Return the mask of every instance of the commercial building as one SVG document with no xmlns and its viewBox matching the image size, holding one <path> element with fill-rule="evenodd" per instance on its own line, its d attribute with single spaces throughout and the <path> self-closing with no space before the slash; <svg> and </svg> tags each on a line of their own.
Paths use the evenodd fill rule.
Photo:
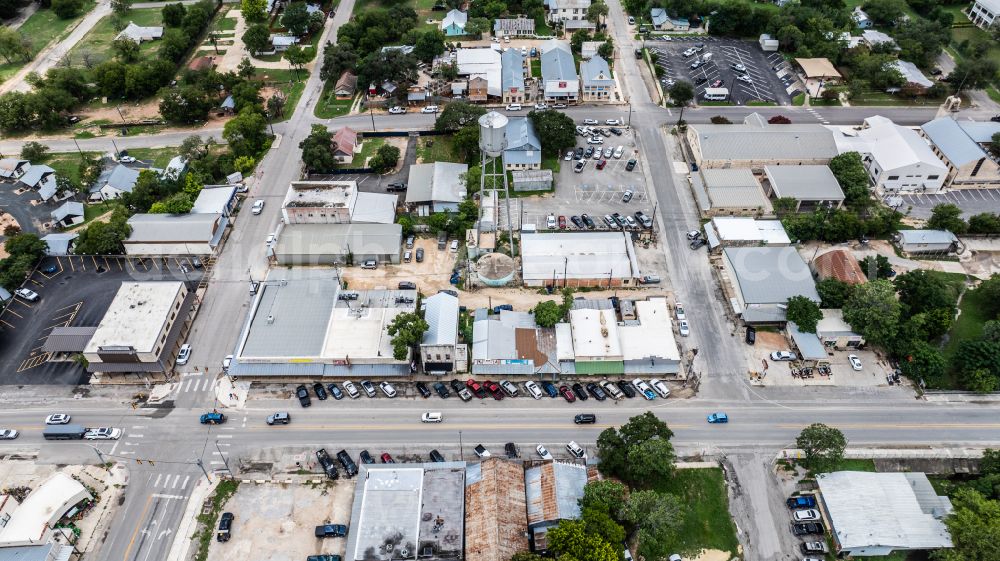
<svg viewBox="0 0 1000 561">
<path fill-rule="evenodd" d="M 548 9 L 548 21 L 552 23 L 575 21 L 586 21 L 587 17 L 587 13 L 591 4 L 591 0 L 546 0 L 545 4 Z"/>
<path fill-rule="evenodd" d="M 509 561 L 513 554 L 529 550 L 524 469 L 521 462 L 491 457 L 477 463 L 469 463 L 466 468 L 465 491 L 465 561 Z"/>
<path fill-rule="evenodd" d="M 361 192 L 354 181 L 292 181 L 282 204 L 282 217 L 285 224 L 333 224 L 356 223 L 390 224 L 394 223 L 397 195 Z"/>
<path fill-rule="evenodd" d="M 983 29 L 990 28 L 1000 14 L 1000 0 L 975 0 L 968 12 L 969 20 L 975 25 Z"/>
<path fill-rule="evenodd" d="M 930 141 L 933 152 L 947 165 L 948 171 L 945 185 L 954 188 L 993 188 L 1000 187 L 1000 163 L 990 155 L 983 146 L 989 139 L 991 135 L 987 134 L 981 137 L 985 142 L 978 141 L 970 132 L 975 130 L 971 125 L 986 129 L 987 133 L 991 129 L 996 132 L 1000 132 L 1000 123 L 981 123 L 959 122 L 949 117 L 940 117 L 921 126 L 921 133 Z"/>
<path fill-rule="evenodd" d="M 792 198 L 797 202 L 796 211 L 809 212 L 818 208 L 842 208 L 845 196 L 836 178 L 827 165 L 802 165 L 800 166 L 764 166 L 765 180 L 764 187 L 770 197 L 776 198 Z"/>
<path fill-rule="evenodd" d="M 680 371 L 680 356 L 674 336 L 673 322 L 665 298 L 651 298 L 644 301 L 635 301 L 634 306 L 635 318 L 617 323 L 615 309 L 574 307 L 570 312 L 569 326 L 572 343 L 573 360 L 572 371 L 563 359 L 565 337 L 563 323 L 556 326 L 560 357 L 560 364 L 562 372 L 583 375 L 677 375 Z"/>
<path fill-rule="evenodd" d="M 271 268 L 266 280 L 260 283 L 244 324 L 229 372 L 233 376 L 256 378 L 293 377 L 297 378 L 406 376 L 411 373 L 409 357 L 396 361 L 387 327 L 398 314 L 416 311 L 416 290 L 387 290 L 353 291 L 343 290 L 337 272 L 331 268 Z"/>
<path fill-rule="evenodd" d="M 541 64 L 543 97 L 548 102 L 561 102 L 574 101 L 579 100 L 580 82 L 572 52 L 567 42 L 555 40 L 550 40 L 541 46 Z M 583 0 L 588 6 L 591 0 Z"/>
<path fill-rule="evenodd" d="M 843 249 L 834 249 L 813 258 L 812 267 L 819 280 L 835 279 L 848 284 L 857 285 L 867 282 L 867 278 L 859 263 L 850 251 Z"/>
<path fill-rule="evenodd" d="M 533 233 L 521 232 L 522 278 L 525 286 L 542 286 L 605 287 L 632 286 L 641 275 L 630 233 L 610 231 L 606 232 L 569 232 Z"/>
<path fill-rule="evenodd" d="M 399 264 L 402 238 L 402 227 L 398 224 L 334 224 L 296 224 L 283 227 L 278 234 L 277 240 L 272 247 L 273 255 L 278 265 L 287 266 L 322 265 L 344 265 L 351 263 L 358 265 L 367 260 L 374 260 L 379 264 Z"/>
<path fill-rule="evenodd" d="M 820 300 L 810 269 L 794 247 L 761 247 L 757 248 L 724 248 L 723 253 L 723 270 L 732 288 L 729 294 L 731 310 L 747 324 L 773 324 L 786 322 L 785 308 L 788 299 L 794 296 L 803 296 L 819 304 Z"/>
<path fill-rule="evenodd" d="M 20 504 L 10 495 L 4 494 L 0 495 L 0 544 L 0 552 L 9 552 L 11 548 L 17 548 L 25 555 L 24 559 L 48 559 L 39 555 L 54 553 L 66 556 L 57 558 L 68 559 L 73 550 L 72 546 L 56 545 L 55 552 L 43 546 L 53 543 L 55 528 L 70 511 L 83 506 L 94 498 L 82 484 L 63 472 L 56 472 L 28 494 Z M 10 555 L 9 559 L 19 559 Z"/>
<path fill-rule="evenodd" d="M 837 555 L 843 557 L 886 556 L 896 551 L 929 550 L 953 547 L 951 536 L 943 520 L 952 510 L 951 501 L 945 496 L 939 496 L 924 473 L 877 473 L 841 471 L 821 474 L 816 477 L 823 508 L 826 512 Z"/>
<path fill-rule="evenodd" d="M 522 15 L 515 18 L 499 18 L 495 20 L 493 30 L 494 37 L 534 37 L 535 33 L 535 22 L 533 18 Z"/>
<path fill-rule="evenodd" d="M 833 132 L 819 124 L 801 124 L 771 125 L 757 113 L 747 116 L 743 124 L 725 125 L 702 124 L 688 126 L 687 141 L 696 162 L 701 168 L 748 168 L 761 171 L 766 165 L 788 165 L 827 164 L 839 153 Z"/>
<path fill-rule="evenodd" d="M 760 216 L 772 214 L 772 206 L 760 183 L 748 168 L 719 169 L 707 168 L 692 176 L 692 185 L 696 193 L 704 193 L 703 197 L 698 197 L 703 216 Z"/>
<path fill-rule="evenodd" d="M 866 344 L 863 336 L 854 332 L 850 325 L 843 318 L 843 312 L 839 309 L 822 309 L 823 318 L 817 324 L 816 335 L 825 347 L 839 350 L 856 349 Z"/>
<path fill-rule="evenodd" d="M 489 315 L 487 309 L 476 310 L 473 326 L 472 373 L 478 375 L 515 375 L 554 374 L 559 372 L 555 330 L 537 327 L 532 313 L 502 310 L 499 314 Z"/>
<path fill-rule="evenodd" d="M 519 103 L 523 103 L 527 101 L 525 86 L 525 64 L 524 57 L 518 49 L 511 48 L 503 52 L 501 56 L 501 83 L 502 91 L 501 95 L 503 104 Z"/>
<path fill-rule="evenodd" d="M 522 116 L 510 116 L 506 130 L 507 149 L 502 154 L 505 170 L 537 170 L 541 168 L 542 152 L 541 142 L 530 119 Z"/>
<path fill-rule="evenodd" d="M 546 169 L 537 169 L 535 170 L 520 170 L 512 171 L 511 176 L 511 186 L 515 192 L 532 191 L 546 191 L 552 189 L 553 185 L 553 175 L 552 170 Z"/>
<path fill-rule="evenodd" d="M 463 372 L 467 370 L 467 346 L 458 344 L 458 328 L 459 302 L 457 297 L 440 292 L 423 300 L 424 319 L 428 324 L 428 329 L 424 335 L 419 347 L 424 373 L 434 373 Z"/>
<path fill-rule="evenodd" d="M 804 84 L 808 95 L 818 97 L 826 86 L 838 83 L 842 80 L 842 76 L 827 58 L 796 58 L 794 60 L 799 71 L 799 76 Z"/>
<path fill-rule="evenodd" d="M 900 230 L 899 235 L 899 243 L 901 250 L 908 254 L 927 253 L 939 253 L 944 254 L 954 252 L 958 243 L 958 239 L 952 232 L 944 230 Z"/>
<path fill-rule="evenodd" d="M 345 561 L 383 561 L 387 559 L 417 559 L 435 561 L 457 561 L 463 559 L 466 462 L 442 462 L 419 464 L 361 464 L 355 488 L 351 517 L 344 557 Z"/>
<path fill-rule="evenodd" d="M 528 531 L 531 550 L 541 555 L 548 552 L 547 531 L 563 520 L 579 519 L 581 515 L 579 501 L 583 496 L 584 488 L 588 480 L 587 467 L 583 465 L 558 461 L 550 461 L 525 468 L 524 475 Z"/>
<path fill-rule="evenodd" d="M 919 193 L 928 194 L 940 191 L 948 174 L 948 168 L 934 153 L 923 138 L 912 129 L 897 125 L 885 117 L 875 116 L 865 119 L 863 128 L 854 135 L 842 135 L 835 137 L 840 153 L 855 151 L 861 154 L 862 160 L 877 191 L 881 194 Z"/>
<path fill-rule="evenodd" d="M 126 221 L 131 228 L 130 236 L 123 242 L 126 255 L 145 256 L 210 255 L 214 252 L 220 243 L 229 220 L 222 214 L 135 214 Z"/>
<path fill-rule="evenodd" d="M 410 166 L 406 198 L 406 204 L 417 206 L 421 214 L 446 211 L 457 212 L 458 206 L 467 196 L 465 175 L 468 171 L 468 165 L 463 163 L 438 162 L 423 164 L 417 164 Z"/>
<path fill-rule="evenodd" d="M 469 79 L 478 78 L 486 79 L 487 84 L 487 95 L 495 97 L 501 97 L 501 73 L 502 66 L 500 48 L 491 47 L 465 48 L 457 49 L 456 62 L 458 69 L 458 75 Z"/>
<path fill-rule="evenodd" d="M 171 371 L 179 344 L 187 330 L 191 307 L 195 299 L 195 294 L 188 291 L 186 285 L 179 281 L 136 282 L 123 282 L 93 334 L 81 351 L 87 362 L 87 371 L 102 374 L 155 374 L 166 375 Z"/>
<path fill-rule="evenodd" d="M 467 13 L 457 9 L 451 9 L 446 15 L 440 24 L 440 28 L 446 36 L 456 36 L 465 34 L 465 29 L 468 19 Z"/>
<path fill-rule="evenodd" d="M 597 54 L 580 62 L 580 72 L 582 84 L 582 97 L 584 101 L 609 101 L 614 98 L 615 86 L 615 81 L 606 60 Z"/>
<path fill-rule="evenodd" d="M 715 217 L 704 226 L 705 238 L 711 251 L 720 251 L 724 247 L 788 246 L 792 243 L 779 220 L 764 220 L 742 217 Z"/>
<path fill-rule="evenodd" d="M 238 201 L 236 197 L 237 187 L 233 185 L 216 185 L 210 186 L 206 185 L 201 190 L 195 200 L 190 213 L 195 214 L 217 214 L 229 217 L 235 209 Z"/>
<path fill-rule="evenodd" d="M 650 17 L 653 29 L 660 31 L 673 31 L 682 32 L 690 30 L 690 24 L 688 19 L 684 18 L 671 18 L 664 8 L 653 8 L 650 12 Z"/>
</svg>

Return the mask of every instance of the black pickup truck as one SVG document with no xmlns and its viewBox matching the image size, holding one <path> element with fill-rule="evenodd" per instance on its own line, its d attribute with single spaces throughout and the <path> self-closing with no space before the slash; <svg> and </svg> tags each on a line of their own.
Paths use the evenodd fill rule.
<svg viewBox="0 0 1000 561">
<path fill-rule="evenodd" d="M 336 465 L 325 449 L 320 449 L 316 451 L 316 457 L 328 478 L 335 480 L 339 479 L 339 474 Z"/>
</svg>

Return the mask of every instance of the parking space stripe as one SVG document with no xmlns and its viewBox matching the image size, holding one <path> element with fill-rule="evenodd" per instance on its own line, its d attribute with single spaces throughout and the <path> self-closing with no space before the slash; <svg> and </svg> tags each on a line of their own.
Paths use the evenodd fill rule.
<svg viewBox="0 0 1000 561">
<path fill-rule="evenodd" d="M 2 323 L 11 329 L 16 329 L 15 326 L 9 323 L 4 320 L 0 319 L 0 323 Z"/>
</svg>

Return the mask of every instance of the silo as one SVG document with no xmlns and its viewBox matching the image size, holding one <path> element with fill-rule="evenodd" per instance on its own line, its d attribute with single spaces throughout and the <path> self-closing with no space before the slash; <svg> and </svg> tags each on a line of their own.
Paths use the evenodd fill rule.
<svg viewBox="0 0 1000 561">
<path fill-rule="evenodd" d="M 500 156 L 507 147 L 506 136 L 506 131 L 508 120 L 506 116 L 496 112 L 492 111 L 481 116 L 478 121 L 480 128 L 480 140 L 479 144 L 480 148 L 485 155 L 490 158 L 495 158 Z"/>
</svg>

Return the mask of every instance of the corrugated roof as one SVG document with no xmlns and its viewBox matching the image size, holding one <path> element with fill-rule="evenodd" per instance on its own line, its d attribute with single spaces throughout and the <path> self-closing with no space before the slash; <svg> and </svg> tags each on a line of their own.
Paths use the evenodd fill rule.
<svg viewBox="0 0 1000 561">
<path fill-rule="evenodd" d="M 184 214 L 180 215 L 162 214 L 135 214 L 127 220 L 132 229 L 130 236 L 124 243 L 155 243 L 190 242 L 205 243 L 213 239 L 220 224 L 221 217 L 217 214 Z"/>
<path fill-rule="evenodd" d="M 783 226 L 779 220 L 762 220 L 746 217 L 713 217 L 710 227 L 706 227 L 705 232 L 710 244 L 713 248 L 723 242 L 757 242 L 767 245 L 790 245 L 790 240 Z"/>
<path fill-rule="evenodd" d="M 705 168 L 702 172 L 707 193 L 713 208 L 760 208 L 762 212 L 769 213 L 772 207 L 760 184 L 748 168 L 733 168 L 725 169 Z"/>
<path fill-rule="evenodd" d="M 556 461 L 548 461 L 542 464 L 526 468 L 524 474 L 528 526 L 564 519 L 576 519 L 580 517 L 579 499 L 583 498 L 583 489 L 588 480 L 586 466 Z"/>
<path fill-rule="evenodd" d="M 69 216 L 83 217 L 84 213 L 84 208 L 83 203 L 74 201 L 67 201 L 50 213 L 54 221 L 60 221 Z"/>
<path fill-rule="evenodd" d="M 961 167 L 968 163 L 979 160 L 988 156 L 983 149 L 966 131 L 958 122 L 948 116 L 935 119 L 921 126 L 923 133 L 949 161 L 954 167 Z"/>
<path fill-rule="evenodd" d="M 43 345 L 43 351 L 48 352 L 83 352 L 87 344 L 93 336 L 97 329 L 97 326 L 90 327 L 69 326 L 65 327 L 54 327 L 46 339 Z"/>
<path fill-rule="evenodd" d="M 985 144 L 990 143 L 993 135 L 1000 132 L 1000 122 L 980 121 L 963 120 L 958 122 L 960 126 L 975 142 Z"/>
<path fill-rule="evenodd" d="M 456 345 L 458 334 L 459 299 L 442 291 L 425 299 L 424 318 L 430 327 L 424 334 L 421 345 Z"/>
<path fill-rule="evenodd" d="M 630 236 L 626 232 L 606 232 L 522 233 L 522 275 L 525 280 L 536 280 L 555 279 L 556 283 L 566 277 L 571 279 L 618 278 L 635 278 L 640 274 Z"/>
<path fill-rule="evenodd" d="M 573 80 L 577 79 L 576 68 L 572 53 L 569 44 L 563 41 L 551 40 L 543 44 L 541 56 L 541 68 L 543 81 L 554 81 Z"/>
<path fill-rule="evenodd" d="M 834 278 L 843 282 L 854 285 L 866 283 L 867 279 L 865 274 L 857 260 L 850 252 L 844 249 L 835 249 L 813 258 L 813 266 L 820 279 Z"/>
<path fill-rule="evenodd" d="M 465 499 L 465 557 L 467 561 L 508 561 L 514 553 L 528 550 L 524 469 L 521 463 L 493 457 L 467 467 Z"/>
<path fill-rule="evenodd" d="M 39 182 L 48 174 L 55 173 L 54 169 L 46 165 L 41 164 L 37 164 L 31 166 L 19 179 L 20 182 L 31 187 L 36 187 Z"/>
<path fill-rule="evenodd" d="M 468 13 L 456 9 L 451 9 L 443 19 L 441 25 L 441 29 L 445 29 L 453 25 L 464 30 L 465 27 L 468 20 Z"/>
<path fill-rule="evenodd" d="M 742 295 L 745 304 L 783 304 L 792 296 L 805 296 L 818 303 L 820 300 L 809 268 L 794 247 L 755 247 L 753 248 L 725 248 L 723 252 L 727 263 L 731 266 L 731 280 Z"/>
<path fill-rule="evenodd" d="M 292 224 L 284 227 L 274 247 L 275 255 L 343 255 L 350 252 L 356 255 L 391 255 L 399 253 L 403 228 L 398 224 L 352 224 Z"/>
<path fill-rule="evenodd" d="M 828 166 L 824 165 L 802 165 L 800 166 L 764 166 L 765 173 L 777 197 L 791 197 L 798 200 L 842 201 L 845 197 L 838 181 Z"/>
<path fill-rule="evenodd" d="M 110 186 L 120 191 L 127 192 L 131 192 L 135 185 L 140 174 L 141 170 L 131 168 L 122 164 L 118 164 L 112 171 L 106 182 Z"/>
<path fill-rule="evenodd" d="M 817 480 L 835 537 L 841 548 L 847 550 L 874 547 L 893 549 L 934 549 L 952 546 L 951 536 L 941 519 L 953 509 L 947 497 L 937 497 L 923 473 L 878 473 L 842 471 L 818 475 Z M 928 500 L 932 494 L 934 501 Z"/>
<path fill-rule="evenodd" d="M 488 319 L 476 320 L 473 325 L 473 360 L 508 360 L 518 358 L 517 354 L 515 328 L 504 324 L 498 320 Z"/>
<path fill-rule="evenodd" d="M 895 60 L 891 65 L 900 72 L 906 82 L 918 85 L 925 88 L 933 86 L 934 82 L 928 79 L 919 69 L 916 65 L 910 62 L 901 60 Z"/>
<path fill-rule="evenodd" d="M 902 230 L 899 232 L 903 244 L 949 244 L 957 241 L 957 237 L 953 233 L 943 230 Z"/>
<path fill-rule="evenodd" d="M 518 49 L 511 48 L 503 52 L 501 56 L 501 64 L 502 70 L 501 77 L 502 87 L 505 91 L 511 88 L 516 88 L 520 93 L 524 88 L 524 58 Z"/>
<path fill-rule="evenodd" d="M 238 358 L 271 357 L 318 357 L 321 353 L 326 339 L 332 311 L 336 304 L 339 285 L 335 269 L 323 269 L 293 268 L 289 269 L 273 269 L 264 283 L 260 286 L 257 302 L 249 319 L 249 328 Z"/>
<path fill-rule="evenodd" d="M 691 126 L 696 136 L 704 160 L 736 160 L 775 161 L 828 160 L 839 154 L 833 132 L 818 124 L 763 125 L 759 126 L 753 124 L 717 125 L 707 124 Z"/>
<path fill-rule="evenodd" d="M 799 352 L 800 357 L 804 360 L 826 360 L 828 357 L 825 347 L 816 334 L 801 331 L 795 322 L 789 321 L 787 324 L 787 330 Z"/>
<path fill-rule="evenodd" d="M 582 61 L 580 65 L 580 73 L 584 86 L 609 86 L 615 84 L 609 67 L 607 61 L 598 55 L 595 55 L 588 60 Z"/>
<path fill-rule="evenodd" d="M 406 203 L 441 202 L 461 202 L 466 197 L 466 190 L 463 175 L 468 172 L 468 164 L 445 162 L 433 162 L 435 163 L 417 164 L 410 166 L 406 199 Z"/>
<path fill-rule="evenodd" d="M 199 193 L 190 212 L 193 214 L 201 214 L 205 213 L 214 214 L 224 214 L 228 209 L 231 202 L 235 196 L 236 190 L 236 186 L 220 186 L 211 188 L 203 188 Z"/>
<path fill-rule="evenodd" d="M 55 233 L 49 234 L 41 238 L 48 246 L 47 255 L 67 255 L 69 251 L 69 245 L 80 235 L 77 233 Z"/>
<path fill-rule="evenodd" d="M 668 17 L 666 11 L 662 8 L 653 8 L 650 13 L 651 19 L 653 24 L 658 26 L 663 24 L 667 22 Z"/>
<path fill-rule="evenodd" d="M 905 166 L 916 164 L 921 164 L 938 168 L 943 176 L 947 171 L 947 166 L 933 153 L 926 140 L 913 130 L 909 128 L 897 125 L 887 118 L 880 116 L 874 116 L 865 119 L 866 127 L 858 132 L 857 138 L 867 143 L 866 147 L 885 172 Z M 851 138 L 844 138 L 849 144 Z"/>
</svg>

